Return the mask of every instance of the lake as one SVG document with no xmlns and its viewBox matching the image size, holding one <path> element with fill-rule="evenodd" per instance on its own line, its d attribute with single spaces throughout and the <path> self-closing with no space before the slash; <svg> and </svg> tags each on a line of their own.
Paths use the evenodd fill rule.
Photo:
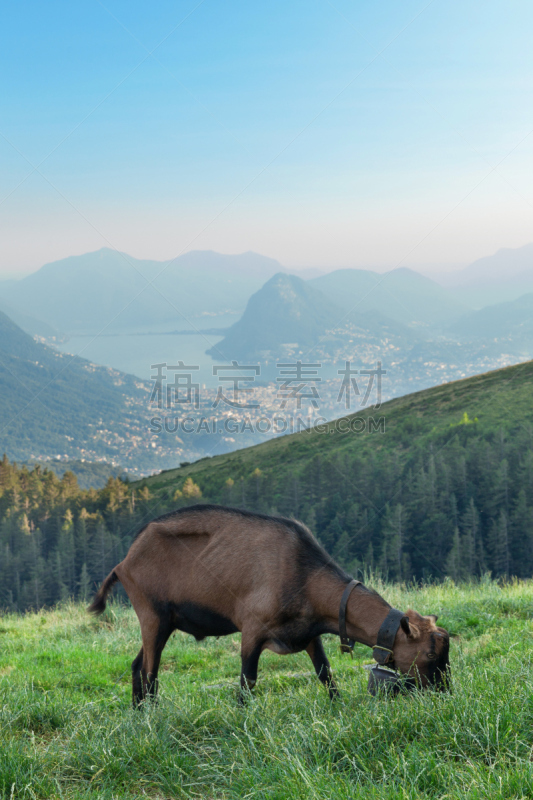
<svg viewBox="0 0 533 800">
<path fill-rule="evenodd" d="M 218 378 L 212 374 L 212 367 L 218 363 L 223 364 L 228 362 L 221 359 L 217 362 L 205 354 L 206 350 L 220 342 L 223 337 L 204 334 L 179 335 L 168 333 L 156 333 L 152 334 L 131 334 L 87 336 L 73 336 L 66 342 L 56 347 L 62 352 L 77 355 L 97 364 L 111 367 L 149 381 L 153 371 L 151 366 L 159 363 L 176 364 L 181 360 L 188 366 L 199 366 L 200 370 L 195 372 L 195 381 L 210 387 L 218 384 Z"/>
</svg>

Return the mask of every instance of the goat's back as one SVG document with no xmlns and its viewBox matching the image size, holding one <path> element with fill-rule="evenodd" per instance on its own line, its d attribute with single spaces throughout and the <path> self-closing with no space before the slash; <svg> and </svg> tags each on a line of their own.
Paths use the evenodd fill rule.
<svg viewBox="0 0 533 800">
<path fill-rule="evenodd" d="M 189 602 L 204 606 L 213 604 L 231 619 L 239 619 L 243 608 L 257 607 L 267 614 L 278 606 L 281 596 L 291 586 L 301 590 L 310 569 L 317 567 L 328 558 L 306 527 L 292 520 L 256 514 L 222 506 L 196 505 L 168 514 L 152 521 L 140 532 L 124 560 L 116 570 L 135 607 L 134 595 L 142 594 L 154 601 L 174 603 Z"/>
</svg>

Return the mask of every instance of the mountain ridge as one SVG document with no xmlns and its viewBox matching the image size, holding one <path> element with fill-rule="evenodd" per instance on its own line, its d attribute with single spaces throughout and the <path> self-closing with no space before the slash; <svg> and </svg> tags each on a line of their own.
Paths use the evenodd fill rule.
<svg viewBox="0 0 533 800">
<path fill-rule="evenodd" d="M 508 341 L 514 352 L 526 346 L 533 349 L 533 292 L 522 295 L 517 299 L 488 306 L 462 318 L 449 328 L 450 332 L 457 336 L 481 339 L 497 338 L 510 340 Z"/>
<path fill-rule="evenodd" d="M 458 298 L 463 300 L 476 309 L 498 304 L 504 301 L 514 301 L 522 295 L 533 291 L 533 242 L 518 248 L 501 248 L 494 254 L 477 259 L 466 267 L 460 270 L 441 277 L 439 282 Z"/>
<path fill-rule="evenodd" d="M 175 326 L 204 313 L 223 313 L 229 309 L 236 313 L 243 309 L 249 297 L 274 273 L 284 270 L 278 261 L 252 252 L 234 255 L 219 254 L 214 251 L 191 251 L 168 261 L 139 259 L 109 248 L 47 263 L 37 271 L 19 280 L 0 283 L 0 302 L 8 304 L 18 312 L 28 314 L 65 333 L 98 333 L 101 329 L 116 330 L 138 329 L 161 323 Z"/>
<path fill-rule="evenodd" d="M 336 270 L 309 282 L 344 309 L 349 310 L 353 307 L 357 312 L 379 311 L 385 316 L 408 325 L 421 324 L 431 328 L 443 325 L 463 315 L 469 310 L 467 305 L 459 301 L 447 290 L 431 279 L 407 267 L 401 267 L 383 274 L 365 270 Z"/>
</svg>

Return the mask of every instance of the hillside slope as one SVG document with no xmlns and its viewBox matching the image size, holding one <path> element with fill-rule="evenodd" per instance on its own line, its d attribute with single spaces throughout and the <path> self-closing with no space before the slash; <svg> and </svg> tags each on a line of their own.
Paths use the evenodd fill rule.
<svg viewBox="0 0 533 800">
<path fill-rule="evenodd" d="M 0 452 L 7 452 L 12 459 L 24 460 L 63 453 L 71 457 L 130 461 L 120 444 L 143 428 L 146 414 L 143 409 L 148 391 L 134 378 L 112 370 L 94 365 L 80 358 L 63 355 L 46 346 L 36 342 L 0 311 Z"/>
<path fill-rule="evenodd" d="M 60 341 L 64 339 L 64 335 L 47 323 L 13 308 L 7 303 L 0 300 L 0 310 L 25 332 L 29 334 L 33 337 L 37 337 L 51 341 Z M 2 292 L 2 285 L 0 282 L 0 296 Z"/>
<path fill-rule="evenodd" d="M 157 507 L 171 508 L 177 489 L 186 493 L 175 497 L 185 502 L 195 484 L 205 500 L 239 505 L 296 516 L 307 522 L 330 552 L 351 569 L 378 567 L 395 579 L 432 576 L 482 574 L 488 569 L 497 575 L 532 575 L 533 567 L 533 362 L 529 362 L 427 390 L 386 402 L 379 410 L 369 409 L 315 429 L 268 441 L 260 445 L 198 462 L 142 481 L 138 486 L 148 488 Z"/>
<path fill-rule="evenodd" d="M 165 471 L 160 474 L 142 480 L 139 485 L 148 485 L 152 491 L 164 490 L 190 475 L 196 481 L 205 481 L 222 487 L 227 477 L 247 475 L 249 469 L 258 467 L 263 471 L 285 469 L 291 471 L 303 466 L 317 454 L 323 458 L 344 453 L 354 453 L 361 457 L 384 452 L 394 452 L 405 457 L 428 440 L 435 440 L 460 423 L 465 413 L 482 429 L 488 433 L 533 423 L 533 360 L 525 363 L 439 386 L 397 398 L 384 403 L 378 411 L 368 408 L 330 423 L 325 423 L 321 428 L 302 431 L 231 453 L 200 460 L 183 468 Z M 368 420 L 385 418 L 385 434 L 370 432 Z M 341 429 L 351 426 L 365 428 L 360 433 L 346 432 Z"/>
</svg>

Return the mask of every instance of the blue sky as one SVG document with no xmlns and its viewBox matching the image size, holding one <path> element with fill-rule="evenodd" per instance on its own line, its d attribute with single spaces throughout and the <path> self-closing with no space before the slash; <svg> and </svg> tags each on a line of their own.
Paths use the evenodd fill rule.
<svg viewBox="0 0 533 800">
<path fill-rule="evenodd" d="M 0 52 L 3 86 L 0 124 L 2 275 L 21 274 L 57 258 L 110 245 L 139 257 L 167 258 L 192 248 L 232 252 L 254 249 L 292 266 L 385 266 L 465 263 L 505 246 L 516 247 L 533 240 L 533 127 L 531 35 L 533 8 L 528 2 L 385 2 L 378 3 L 317 0 L 252 3 L 238 0 L 160 3 L 84 0 L 77 2 L 9 2 L 5 5 Z"/>
</svg>

